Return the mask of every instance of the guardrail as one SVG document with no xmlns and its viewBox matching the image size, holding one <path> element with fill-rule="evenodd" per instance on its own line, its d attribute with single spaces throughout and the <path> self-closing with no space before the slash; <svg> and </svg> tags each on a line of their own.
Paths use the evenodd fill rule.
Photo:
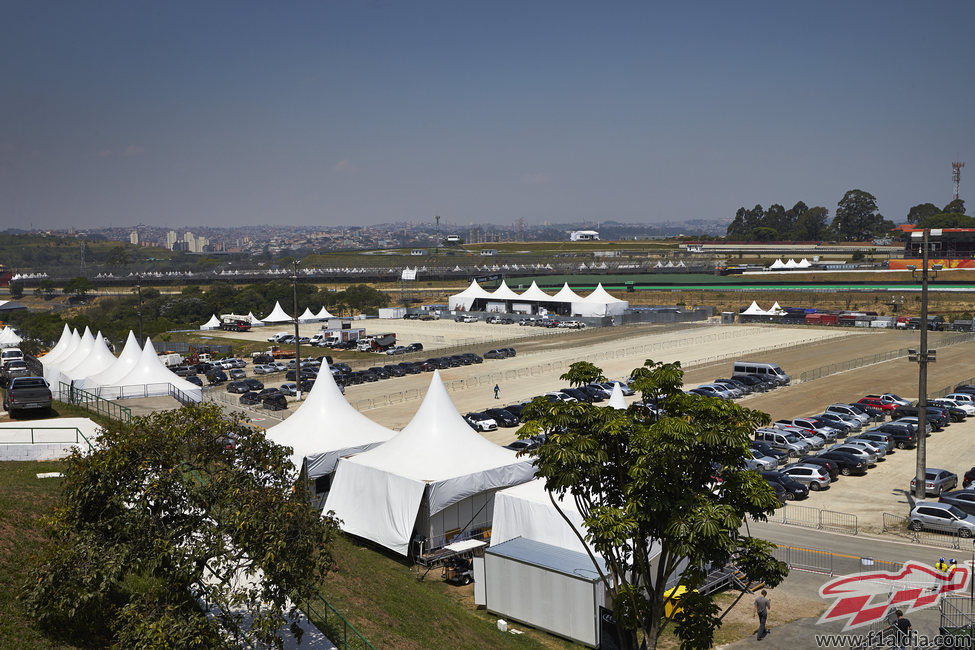
<svg viewBox="0 0 975 650">
<path fill-rule="evenodd" d="M 907 525 L 908 517 L 885 512 L 882 515 L 882 533 L 890 533 L 897 534 L 916 544 L 956 549 L 960 549 L 963 543 L 968 546 L 970 537 L 962 537 L 957 531 L 947 530 L 942 531 L 936 530 L 923 530 L 917 531 L 909 529 Z"/>
<path fill-rule="evenodd" d="M 58 401 L 80 407 L 90 412 L 100 415 L 125 423 L 131 422 L 132 418 L 131 409 L 69 384 L 59 381 Z"/>
<path fill-rule="evenodd" d="M 858 534 L 858 519 L 855 514 L 828 510 L 822 510 L 814 507 L 786 504 L 769 517 L 769 521 L 775 521 L 779 523 L 800 526 L 834 532 L 841 532 L 854 535 Z"/>
<path fill-rule="evenodd" d="M 78 444 L 85 443 L 90 451 L 94 448 L 91 442 L 78 427 L 41 427 L 25 426 L 23 427 L 6 427 L 0 428 L 0 444 Z M 73 435 L 57 436 L 53 439 L 38 433 L 56 431 L 72 432 Z M 16 435 L 19 431 L 29 435 L 29 439 L 18 440 Z"/>
<path fill-rule="evenodd" d="M 318 595 L 315 600 L 306 600 L 304 610 L 307 617 L 332 643 L 339 647 L 351 650 L 366 649 L 375 650 L 374 646 L 363 637 L 348 620 L 344 617 L 322 597 Z"/>
<path fill-rule="evenodd" d="M 873 571 L 877 569 L 896 572 L 903 568 L 901 563 L 879 559 L 872 557 L 855 556 L 835 553 L 828 550 L 784 545 L 778 545 L 773 551 L 773 556 L 789 565 L 789 569 L 828 575 L 837 575 L 850 574 L 866 570 Z"/>
<path fill-rule="evenodd" d="M 242 410 L 243 411 L 258 414 L 262 417 L 267 417 L 282 421 L 286 418 L 274 414 L 275 412 L 255 408 L 251 406 L 243 405 L 239 404 L 239 395 L 232 395 L 214 387 L 206 387 L 203 391 L 203 401 L 219 402 Z"/>
<path fill-rule="evenodd" d="M 190 405 L 198 403 L 198 401 L 192 398 L 182 391 L 171 384 L 169 386 L 169 395 L 184 405 Z"/>
</svg>

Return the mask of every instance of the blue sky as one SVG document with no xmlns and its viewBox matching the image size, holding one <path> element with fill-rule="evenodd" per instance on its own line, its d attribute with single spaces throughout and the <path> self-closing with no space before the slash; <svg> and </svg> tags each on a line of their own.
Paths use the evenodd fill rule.
<svg viewBox="0 0 975 650">
<path fill-rule="evenodd" d="M 640 222 L 731 217 L 739 205 L 804 202 L 833 210 L 846 189 L 872 191 L 885 215 L 899 222 L 914 203 L 951 201 L 951 161 L 970 160 L 962 178 L 962 199 L 975 187 L 974 3 L 884 1 L 795 3 L 771 2 L 468 2 L 454 1 L 174 2 L 1 0 L 0 32 L 0 228 L 128 225 L 349 224 L 431 220 L 437 213 L 450 224 L 618 220 Z"/>
</svg>

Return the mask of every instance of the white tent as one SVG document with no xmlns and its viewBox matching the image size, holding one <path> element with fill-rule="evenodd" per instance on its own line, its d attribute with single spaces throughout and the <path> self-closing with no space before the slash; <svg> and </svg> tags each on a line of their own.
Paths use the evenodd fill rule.
<svg viewBox="0 0 975 650">
<path fill-rule="evenodd" d="M 787 266 L 780 260 L 782 259 L 777 259 L 772 263 L 769 268 L 772 269 L 779 269 L 784 268 Z"/>
<path fill-rule="evenodd" d="M 490 442 L 475 432 L 459 414 L 448 395 L 439 374 L 435 371 L 425 398 L 410 423 L 398 434 L 387 442 L 367 452 L 339 460 L 324 512 L 334 511 L 345 532 L 369 539 L 402 555 L 407 555 L 414 532 L 429 538 L 431 548 L 441 547 L 445 531 L 471 526 L 490 527 L 492 494 L 495 490 L 528 481 L 535 474 L 532 461 Z"/>
<path fill-rule="evenodd" d="M 159 358 L 152 345 L 151 341 L 148 337 L 138 361 L 129 373 L 109 386 L 103 385 L 98 392 L 100 396 L 118 399 L 169 395 L 171 386 L 181 391 L 190 399 L 198 402 L 202 401 L 202 389 L 178 376 L 166 367 Z"/>
<path fill-rule="evenodd" d="M 57 378 L 59 365 L 60 362 L 69 358 L 72 353 L 81 344 L 81 337 L 77 331 L 73 329 L 71 336 L 66 345 L 56 359 L 48 360 L 44 365 L 44 377 L 48 382 L 54 386 L 53 380 Z"/>
<path fill-rule="evenodd" d="M 550 302 L 553 301 L 553 297 L 539 288 L 535 281 L 532 281 L 531 286 L 520 295 L 519 298 L 524 301 L 546 301 Z"/>
<path fill-rule="evenodd" d="M 204 324 L 200 326 L 200 330 L 211 330 L 218 329 L 221 323 L 216 315 L 212 315 L 210 319 Z"/>
<path fill-rule="evenodd" d="M 98 333 L 88 355 L 80 362 L 71 367 L 65 366 L 61 368 L 61 374 L 65 383 L 73 383 L 103 371 L 110 367 L 116 361 L 116 357 L 111 353 L 100 331 Z"/>
<path fill-rule="evenodd" d="M 767 315 L 768 313 L 760 308 L 754 300 L 749 307 L 740 314 L 745 315 Z"/>
<path fill-rule="evenodd" d="M 142 350 L 138 341 L 131 330 L 121 353 L 112 365 L 99 373 L 90 375 L 79 382 L 82 389 L 97 393 L 101 386 L 110 386 L 128 374 L 135 367 L 142 355 Z"/>
<path fill-rule="evenodd" d="M 256 318 L 252 311 L 248 313 L 248 319 L 252 327 L 264 326 L 263 322 Z"/>
<path fill-rule="evenodd" d="M 795 260 L 790 258 L 785 264 L 785 268 L 792 269 L 797 268 L 797 264 Z"/>
<path fill-rule="evenodd" d="M 304 463 L 308 478 L 312 480 L 332 473 L 339 458 L 366 451 L 390 439 L 396 432 L 380 425 L 359 412 L 348 403 L 328 371 L 323 369 L 303 403 L 292 415 L 279 424 L 267 430 L 266 436 L 275 443 L 293 448 L 292 461 L 299 471 Z"/>
<path fill-rule="evenodd" d="M 600 282 L 590 295 L 585 298 L 578 301 L 573 301 L 572 306 L 572 311 L 573 315 L 596 317 L 601 316 L 608 316 L 621 315 L 629 306 L 628 302 L 614 297 L 604 290 Z"/>
<path fill-rule="evenodd" d="M 565 282 L 563 288 L 558 291 L 552 298 L 553 301 L 560 302 L 567 302 L 572 303 L 577 302 L 581 302 L 585 299 L 573 291 L 569 286 L 567 282 Z"/>
<path fill-rule="evenodd" d="M 15 347 L 21 343 L 23 339 L 10 327 L 4 327 L 0 332 L 0 348 Z"/>
<path fill-rule="evenodd" d="M 90 352 L 94 344 L 94 339 L 87 325 L 83 334 L 80 338 L 77 345 L 72 348 L 69 353 L 65 355 L 51 366 L 45 367 L 45 378 L 52 387 L 57 389 L 59 383 L 63 381 L 68 382 L 67 378 L 62 376 L 63 369 L 72 368 L 85 359 Z"/>
<path fill-rule="evenodd" d="M 784 309 L 780 307 L 779 303 L 776 301 L 773 305 L 768 311 L 767 313 L 773 315 L 784 315 L 787 313 Z"/>
<path fill-rule="evenodd" d="M 492 300 L 517 300 L 521 297 L 516 293 L 506 284 L 505 280 L 502 280 L 498 288 L 489 295 Z"/>
<path fill-rule="evenodd" d="M 300 315 L 298 319 L 300 323 L 314 322 L 319 320 L 316 315 L 311 312 L 309 308 L 306 307 L 305 311 Z"/>
<path fill-rule="evenodd" d="M 805 258 L 804 258 L 799 262 L 797 264 L 797 268 L 808 268 L 812 266 L 812 264 Z"/>
<path fill-rule="evenodd" d="M 316 318 L 321 321 L 323 321 L 331 318 L 335 318 L 326 308 L 324 305 L 316 315 Z"/>
<path fill-rule="evenodd" d="M 536 479 L 498 491 L 495 495 L 493 527 L 491 537 L 491 547 L 517 537 L 522 537 L 569 550 L 585 553 L 587 549 L 552 504 L 543 479 Z M 567 498 L 557 499 L 560 507 L 575 528 L 585 535 L 586 527 L 571 495 Z"/>
<path fill-rule="evenodd" d="M 46 354 L 40 358 L 42 365 L 46 366 L 56 361 L 65 351 L 71 341 L 72 331 L 65 322 L 62 333 L 60 338 L 53 348 Z"/>
<path fill-rule="evenodd" d="M 262 319 L 266 323 L 272 323 L 293 322 L 294 319 L 285 312 L 280 305 L 280 303 L 276 301 L 274 308 L 271 313 Z"/>
<path fill-rule="evenodd" d="M 615 382 L 607 405 L 612 408 L 619 410 L 625 410 L 627 407 L 621 387 L 620 382 Z"/>
<path fill-rule="evenodd" d="M 483 298 L 490 298 L 491 294 L 480 286 L 475 279 L 468 288 L 457 294 L 450 296 L 448 300 L 448 306 L 451 311 L 460 309 L 465 310 L 469 310 L 476 299 Z"/>
</svg>

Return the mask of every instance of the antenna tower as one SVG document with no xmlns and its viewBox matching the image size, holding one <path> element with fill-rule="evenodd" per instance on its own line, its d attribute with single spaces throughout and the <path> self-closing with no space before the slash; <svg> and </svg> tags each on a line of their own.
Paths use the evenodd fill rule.
<svg viewBox="0 0 975 650">
<path fill-rule="evenodd" d="M 959 200 L 959 189 L 961 169 L 965 166 L 965 162 L 953 162 L 952 165 L 953 172 L 952 177 L 953 177 L 954 193 L 953 200 Z"/>
</svg>

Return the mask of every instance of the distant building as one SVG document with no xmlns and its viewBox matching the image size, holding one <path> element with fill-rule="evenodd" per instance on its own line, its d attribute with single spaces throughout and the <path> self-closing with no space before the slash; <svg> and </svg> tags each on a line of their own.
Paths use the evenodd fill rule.
<svg viewBox="0 0 975 650">
<path fill-rule="evenodd" d="M 176 232 L 171 230 L 166 233 L 166 248 L 171 250 L 175 250 L 175 246 L 178 241 L 178 236 Z"/>
<path fill-rule="evenodd" d="M 600 239 L 598 231 L 590 230 L 582 230 L 578 231 L 574 231 L 570 233 L 570 241 L 591 241 Z"/>
<path fill-rule="evenodd" d="M 139 244 L 139 235 L 138 231 L 132 231 L 129 238 L 130 240 L 130 244 L 138 246 Z"/>
</svg>

